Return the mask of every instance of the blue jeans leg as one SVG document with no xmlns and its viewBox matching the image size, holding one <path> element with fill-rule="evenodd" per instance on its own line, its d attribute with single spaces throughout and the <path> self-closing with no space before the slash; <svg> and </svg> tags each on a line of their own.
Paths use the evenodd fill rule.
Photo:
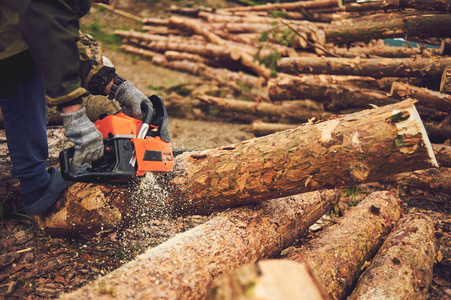
<svg viewBox="0 0 451 300">
<path fill-rule="evenodd" d="M 2 112 L 9 153 L 13 166 L 11 170 L 12 175 L 20 180 L 21 184 L 21 193 L 27 193 L 32 192 L 46 185 L 50 181 L 50 176 L 46 169 L 46 160 L 48 157 L 48 148 L 46 126 L 46 116 L 47 108 L 45 96 L 45 90 L 41 79 L 37 72 L 33 72 L 17 79 L 4 81 L 0 82 L 0 107 Z"/>
</svg>

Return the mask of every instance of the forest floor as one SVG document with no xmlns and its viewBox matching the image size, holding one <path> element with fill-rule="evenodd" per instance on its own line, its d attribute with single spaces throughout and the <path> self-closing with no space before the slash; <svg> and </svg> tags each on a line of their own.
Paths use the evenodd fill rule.
<svg viewBox="0 0 451 300">
<path fill-rule="evenodd" d="M 76 289 L 132 260 L 136 255 L 167 240 L 177 234 L 202 223 L 214 216 L 201 216 L 197 215 L 175 218 L 142 207 L 139 217 L 132 218 L 120 227 L 112 231 L 72 237 L 50 235 L 38 228 L 33 220 L 24 216 L 12 215 L 0 221 L 0 299 L 44 299 L 53 298 Z M 183 84 L 197 83 L 205 79 L 155 66 L 150 62 L 122 52 L 110 34 L 112 29 L 134 27 L 135 23 L 124 19 L 119 21 L 110 13 L 101 9 L 94 8 L 90 14 L 82 19 L 82 28 L 103 36 L 97 39 L 107 41 L 102 44 L 105 55 L 113 62 L 119 73 L 131 81 L 146 94 L 159 94 L 171 87 Z M 451 195 L 413 189 L 397 188 L 400 198 L 406 203 L 406 212 L 418 211 L 425 212 L 436 222 L 436 233 L 439 244 L 439 254 L 434 268 L 433 281 L 427 299 L 451 299 Z M 194 149 L 200 150 L 229 144 L 253 138 L 253 134 L 245 130 L 245 126 L 213 120 L 198 120 L 170 118 L 170 131 L 175 148 Z M 355 205 L 372 191 L 394 187 L 373 184 L 343 191 L 343 196 L 338 206 L 329 215 L 338 218 L 350 207 Z M 334 223 L 326 218 L 320 220 L 292 246 L 296 246 L 316 236 L 324 227 Z M 150 10 L 147 6 L 128 7 L 130 11 L 145 17 L 165 15 L 164 9 L 156 7 Z M 216 1 L 214 5 L 220 6 L 227 4 Z M 6 201 L 19 201 L 19 199 L 9 199 Z M 155 5 L 163 5 L 158 0 Z"/>
</svg>

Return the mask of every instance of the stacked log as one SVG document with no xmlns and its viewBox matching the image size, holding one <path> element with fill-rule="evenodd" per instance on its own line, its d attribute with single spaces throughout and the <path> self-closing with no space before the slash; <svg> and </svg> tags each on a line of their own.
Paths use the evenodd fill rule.
<svg viewBox="0 0 451 300">
<path fill-rule="evenodd" d="M 416 99 L 419 112 L 424 121 L 428 122 L 431 136 L 436 143 L 448 140 L 450 73 L 451 58 L 447 49 L 451 31 L 450 4 L 446 1 L 410 1 L 388 0 L 364 3 L 349 1 L 343 6 L 341 1 L 324 0 L 320 1 L 301 1 L 289 3 L 270 3 L 262 5 L 219 9 L 171 7 L 171 12 L 181 15 L 162 19 L 151 18 L 143 20 L 144 32 L 117 30 L 116 34 L 124 38 L 124 50 L 136 54 L 151 57 L 153 62 L 166 67 L 205 76 L 222 86 L 230 88 L 232 92 L 227 94 L 220 88 L 201 94 L 191 95 L 196 100 L 190 108 L 204 112 L 196 115 L 208 118 L 214 110 L 224 112 L 213 116 L 246 123 L 260 121 L 273 123 L 298 124 L 314 117 L 318 120 L 327 118 L 332 114 L 344 114 L 367 108 L 395 103 L 408 97 Z M 322 109 L 311 116 L 296 118 L 287 117 L 292 107 L 285 102 L 294 100 L 318 102 Z M 255 107 L 263 107 L 259 102 L 275 102 L 283 101 L 271 114 Z M 384 39 L 406 38 L 405 46 L 390 47 Z"/>
</svg>

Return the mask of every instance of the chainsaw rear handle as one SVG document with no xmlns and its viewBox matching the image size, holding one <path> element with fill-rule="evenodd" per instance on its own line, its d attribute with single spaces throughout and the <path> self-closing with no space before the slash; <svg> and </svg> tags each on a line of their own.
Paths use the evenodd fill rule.
<svg viewBox="0 0 451 300">
<path fill-rule="evenodd" d="M 153 118 L 153 106 L 151 103 L 147 102 L 142 102 L 141 105 L 141 109 L 143 112 L 143 113 L 145 116 L 143 120 L 143 123 L 150 125 Z"/>
</svg>

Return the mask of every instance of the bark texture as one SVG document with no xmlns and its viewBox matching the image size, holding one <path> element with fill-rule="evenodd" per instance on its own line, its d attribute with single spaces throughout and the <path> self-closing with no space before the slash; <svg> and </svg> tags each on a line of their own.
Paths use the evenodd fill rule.
<svg viewBox="0 0 451 300">
<path fill-rule="evenodd" d="M 422 106 L 433 108 L 440 111 L 451 113 L 451 95 L 446 94 L 434 91 L 424 88 L 413 86 L 405 83 L 395 82 L 392 85 L 391 91 L 390 93 L 392 97 L 402 100 L 406 99 L 411 98 L 418 100 L 417 105 Z"/>
<path fill-rule="evenodd" d="M 384 107 L 351 114 L 344 117 L 312 125 L 306 124 L 297 128 L 250 140 L 225 147 L 193 153 L 184 153 L 176 158 L 177 167 L 173 177 L 165 185 L 170 192 L 170 200 L 174 207 L 183 210 L 223 209 L 229 207 L 326 188 L 351 186 L 380 179 L 393 174 L 437 166 L 433 151 L 412 101 L 407 100 L 400 103 Z"/>
<path fill-rule="evenodd" d="M 375 254 L 384 237 L 389 233 L 400 217 L 402 212 L 400 199 L 392 192 L 373 192 L 353 208 L 336 224 L 324 230 L 318 238 L 313 239 L 293 252 L 288 254 L 286 258 L 298 262 L 307 264 L 320 282 L 324 290 L 330 299 L 342 299 L 350 287 L 361 266 Z"/>
<path fill-rule="evenodd" d="M 331 209 L 339 197 L 337 191 L 325 191 L 308 193 L 291 197 L 272 200 L 255 206 L 237 208 L 223 213 L 205 223 L 178 235 L 164 243 L 143 253 L 133 261 L 69 295 L 63 295 L 61 299 L 123 299 L 127 298 L 140 299 L 201 299 L 205 297 L 213 280 L 230 272 L 245 264 L 253 263 L 257 260 L 277 254 L 294 241 L 295 238 L 325 213 Z"/>
<path fill-rule="evenodd" d="M 265 260 L 252 265 L 247 265 L 220 279 L 215 282 L 208 295 L 207 299 L 212 300 L 253 300 L 286 299 L 309 300 L 326 300 L 328 299 L 322 290 L 321 286 L 313 275 L 307 265 L 287 260 Z"/>
<path fill-rule="evenodd" d="M 451 168 L 447 167 L 443 167 L 436 169 L 436 168 L 404 173 L 399 174 L 389 177 L 384 180 L 386 182 L 390 182 L 395 183 L 399 186 L 407 186 L 420 189 L 427 190 L 432 190 L 436 192 L 451 193 Z"/>
<path fill-rule="evenodd" d="M 369 267 L 358 280 L 356 288 L 348 299 L 352 300 L 361 299 L 427 299 L 428 289 L 432 281 L 432 277 L 433 267 L 437 251 L 437 242 L 435 236 L 434 224 L 432 220 L 424 214 L 417 213 L 407 215 L 402 218 L 387 238 L 372 261 Z"/>
<path fill-rule="evenodd" d="M 370 22 L 366 20 L 357 21 L 344 24 L 331 25 L 325 28 L 326 36 L 327 43 L 345 44 L 360 41 L 368 41 L 374 39 L 394 38 L 399 37 L 408 39 L 414 37 L 424 39 L 438 37 L 444 38 L 451 36 L 451 14 L 423 14 L 419 15 L 402 16 L 390 18 L 385 17 L 377 21 Z"/>
<path fill-rule="evenodd" d="M 354 75 L 357 76 L 367 76 L 376 78 L 387 77 L 430 77 L 441 78 L 444 69 L 451 64 L 451 58 L 400 58 L 396 59 L 380 58 L 369 59 L 357 58 L 352 59 L 342 58 L 323 58 L 283 57 L 279 62 L 277 69 L 280 72 L 291 74 L 305 73 L 316 74 Z"/>
<path fill-rule="evenodd" d="M 326 81 L 322 81 L 310 76 L 295 76 L 279 73 L 277 78 L 273 78 L 268 81 L 269 98 L 273 101 L 303 99 L 309 99 L 324 103 L 326 104 L 326 108 L 331 111 L 336 111 L 344 108 L 357 107 L 369 108 L 371 104 L 382 106 L 396 102 L 386 93 L 379 90 L 364 88 L 358 86 L 340 82 L 334 83 L 330 83 Z"/>
<path fill-rule="evenodd" d="M 451 66 L 447 66 L 444 70 L 442 75 L 440 87 L 440 92 L 444 93 L 451 94 Z"/>
</svg>

